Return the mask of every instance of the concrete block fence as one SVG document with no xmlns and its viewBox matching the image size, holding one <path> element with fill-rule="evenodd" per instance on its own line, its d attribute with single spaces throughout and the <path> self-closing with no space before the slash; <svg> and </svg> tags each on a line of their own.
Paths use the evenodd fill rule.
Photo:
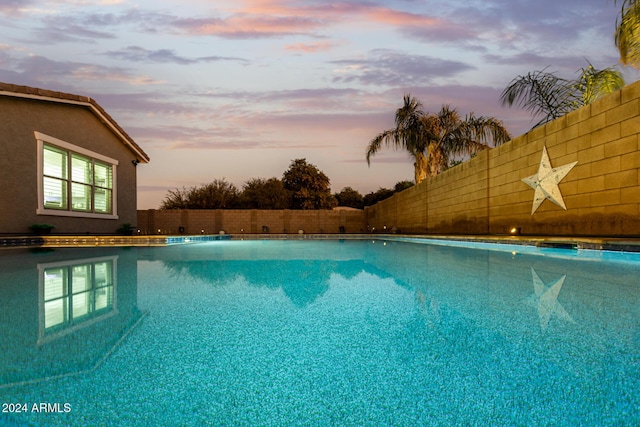
<svg viewBox="0 0 640 427">
<path fill-rule="evenodd" d="M 372 227 L 394 227 L 406 233 L 451 234 L 508 234 L 513 230 L 532 235 L 595 236 L 640 236 L 640 82 L 635 82 L 621 90 L 545 125 L 537 128 L 497 148 L 482 152 L 474 158 L 418 185 L 364 210 L 367 224 Z M 534 190 L 521 180 L 536 174 L 540 166 L 543 147 L 547 148 L 551 164 L 554 168 L 576 162 L 575 166 L 558 185 L 567 209 L 563 209 L 547 200 L 532 214 Z"/>
<path fill-rule="evenodd" d="M 297 210 L 194 210 L 144 210 L 138 211 L 138 222 L 137 226 L 141 234 L 168 234 L 172 235 L 185 234 L 189 235 L 202 234 L 218 234 L 222 231 L 228 234 L 240 235 L 245 234 L 297 234 L 301 229 L 305 234 L 324 233 L 330 234 L 355 233 L 361 233 L 366 232 L 366 226 L 364 212 L 360 210 L 313 210 L 309 211 Z"/>
</svg>

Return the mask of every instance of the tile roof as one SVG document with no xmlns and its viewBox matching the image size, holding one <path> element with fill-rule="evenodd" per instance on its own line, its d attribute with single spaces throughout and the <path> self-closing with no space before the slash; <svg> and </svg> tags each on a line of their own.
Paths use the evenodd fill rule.
<svg viewBox="0 0 640 427">
<path fill-rule="evenodd" d="M 138 156 L 140 161 L 146 163 L 150 161 L 149 157 L 142 149 L 117 123 L 95 100 L 89 97 L 53 91 L 26 86 L 16 85 L 0 82 L 0 95 L 38 99 L 47 101 L 67 103 L 86 106 L 106 125 Z"/>
</svg>

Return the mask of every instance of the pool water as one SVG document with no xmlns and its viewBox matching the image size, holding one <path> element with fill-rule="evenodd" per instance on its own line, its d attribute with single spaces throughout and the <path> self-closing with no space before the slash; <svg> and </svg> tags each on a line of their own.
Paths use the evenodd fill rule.
<svg viewBox="0 0 640 427">
<path fill-rule="evenodd" d="M 486 248 L 380 240 L 307 241 L 237 241 L 233 240 L 149 248 L 85 248 L 0 252 L 0 425 L 129 426 L 283 426 L 414 426 L 631 426 L 640 425 L 640 256 L 494 245 Z"/>
</svg>

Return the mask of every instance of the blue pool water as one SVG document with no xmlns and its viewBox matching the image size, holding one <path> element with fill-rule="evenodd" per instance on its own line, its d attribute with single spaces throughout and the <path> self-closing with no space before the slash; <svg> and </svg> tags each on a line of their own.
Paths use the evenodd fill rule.
<svg viewBox="0 0 640 427">
<path fill-rule="evenodd" d="M 377 240 L 291 241 L 224 241 L 146 248 L 88 248 L 0 251 L 0 425 L 127 426 L 283 426 L 380 426 L 635 426 L 640 425 L 640 255 L 499 246 L 473 247 Z"/>
</svg>

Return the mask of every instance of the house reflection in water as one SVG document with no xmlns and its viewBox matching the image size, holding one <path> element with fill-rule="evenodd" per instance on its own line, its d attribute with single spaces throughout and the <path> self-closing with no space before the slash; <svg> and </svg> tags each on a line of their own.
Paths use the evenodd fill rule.
<svg viewBox="0 0 640 427">
<path fill-rule="evenodd" d="M 112 257 L 67 261 L 59 263 L 39 264 L 39 332 L 38 343 L 41 344 L 117 314 L 117 302 L 114 297 L 117 286 L 117 279 L 116 268 L 118 260 L 117 255 Z"/>
<path fill-rule="evenodd" d="M 23 251 L 18 254 L 12 253 L 12 262 L 0 256 L 0 356 L 0 387 L 89 371 L 96 367 L 119 341 L 143 316 L 137 306 L 137 252 L 131 249 L 119 248 L 84 249 L 59 249 L 47 252 L 37 252 Z"/>
</svg>

